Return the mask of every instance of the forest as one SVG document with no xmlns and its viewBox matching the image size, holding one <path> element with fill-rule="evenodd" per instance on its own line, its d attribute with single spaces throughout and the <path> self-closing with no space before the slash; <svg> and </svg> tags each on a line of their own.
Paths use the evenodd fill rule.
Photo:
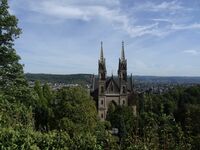
<svg viewBox="0 0 200 150">
<path fill-rule="evenodd" d="M 18 22 L 17 18 L 9 13 L 7 0 L 0 0 L 0 150 L 54 150 L 58 149 L 69 150 L 143 150 L 151 149 L 160 150 L 170 150 L 174 149 L 178 150 L 189 149 L 195 150 L 200 149 L 200 85 L 189 87 L 178 87 L 166 93 L 159 95 L 147 93 L 142 95 L 138 95 L 137 100 L 137 115 L 134 115 L 131 106 L 114 106 L 112 103 L 109 107 L 106 121 L 102 122 L 97 116 L 97 112 L 95 103 L 86 90 L 82 87 L 64 87 L 58 90 L 52 90 L 48 84 L 41 84 L 40 81 L 36 81 L 34 87 L 29 87 L 23 69 L 23 65 L 19 64 L 20 57 L 14 48 L 14 42 L 23 31 L 18 26 Z M 115 134 L 111 133 L 112 128 L 117 128 L 119 132 Z"/>
</svg>

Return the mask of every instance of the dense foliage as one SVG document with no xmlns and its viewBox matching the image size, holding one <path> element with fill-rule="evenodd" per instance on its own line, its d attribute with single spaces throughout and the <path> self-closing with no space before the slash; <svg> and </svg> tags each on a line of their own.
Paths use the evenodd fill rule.
<svg viewBox="0 0 200 150">
<path fill-rule="evenodd" d="M 195 150 L 200 148 L 200 89 L 200 85 L 187 88 L 182 87 L 178 87 L 174 89 L 167 93 L 160 95 L 150 94 L 148 93 L 143 95 L 143 97 L 139 100 L 140 102 L 138 108 L 138 115 L 134 116 L 131 110 L 131 107 L 123 107 L 111 105 L 109 108 L 107 119 L 111 122 L 112 127 L 119 129 L 119 134 L 121 149 L 193 149 Z"/>
<path fill-rule="evenodd" d="M 36 82 L 34 89 L 30 89 L 25 78 L 23 71 L 23 67 L 19 62 L 20 57 L 16 53 L 15 49 L 13 48 L 15 39 L 19 37 L 21 30 L 17 25 L 18 20 L 14 16 L 9 14 L 7 0 L 0 0 L 0 149 L 20 149 L 18 150 L 27 149 L 95 149 L 101 149 L 105 146 L 110 146 L 108 142 L 109 141 L 113 142 L 114 140 L 108 131 L 105 130 L 105 125 L 97 120 L 96 108 L 87 91 L 79 87 L 73 88 L 62 89 L 58 91 L 52 91 L 48 85 L 41 86 L 39 82 Z"/>
<path fill-rule="evenodd" d="M 48 84 L 41 85 L 40 81 L 36 81 L 34 87 L 30 88 L 28 85 L 23 72 L 23 67 L 19 62 L 20 58 L 13 47 L 14 41 L 22 31 L 17 26 L 17 20 L 14 16 L 9 14 L 7 0 L 0 0 L 0 149 L 5 150 L 11 149 L 22 150 L 68 149 L 73 150 L 100 150 L 107 149 L 111 150 L 124 149 L 132 150 L 153 149 L 200 149 L 200 86 L 195 86 L 187 88 L 179 87 L 163 95 L 145 94 L 137 99 L 138 103 L 138 113 L 135 115 L 131 106 L 117 106 L 111 103 L 108 110 L 107 121 L 101 123 L 97 117 L 97 112 L 94 101 L 91 98 L 87 90 L 80 87 L 64 88 L 57 90 L 52 90 Z M 118 129 L 118 132 L 112 134 L 112 128 Z"/>
</svg>

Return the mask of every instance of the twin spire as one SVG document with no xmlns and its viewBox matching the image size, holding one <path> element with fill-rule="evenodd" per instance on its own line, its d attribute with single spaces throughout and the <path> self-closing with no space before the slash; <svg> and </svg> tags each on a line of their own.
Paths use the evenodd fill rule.
<svg viewBox="0 0 200 150">
<path fill-rule="evenodd" d="M 124 41 L 122 41 L 122 45 L 121 56 L 121 60 L 125 60 L 125 56 L 124 47 Z M 104 60 L 103 51 L 103 42 L 101 40 L 101 46 L 100 59 L 102 62 Z"/>
<path fill-rule="evenodd" d="M 121 56 L 121 60 L 125 60 L 125 56 L 124 47 L 124 41 L 122 41 L 122 45 Z"/>
<path fill-rule="evenodd" d="M 100 60 L 103 61 L 104 60 L 103 51 L 103 42 L 101 40 L 101 47 Z"/>
</svg>

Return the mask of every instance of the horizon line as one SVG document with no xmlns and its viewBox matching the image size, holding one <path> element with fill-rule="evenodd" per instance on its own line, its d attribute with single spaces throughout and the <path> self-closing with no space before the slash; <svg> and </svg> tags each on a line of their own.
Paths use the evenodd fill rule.
<svg viewBox="0 0 200 150">
<path fill-rule="evenodd" d="M 199 76 L 193 75 L 195 76 L 191 75 L 151 75 L 137 74 L 136 75 L 132 74 L 133 75 L 134 76 L 141 76 L 156 77 L 192 77 L 197 78 L 195 77 L 200 78 L 200 74 Z M 88 73 L 72 73 L 66 74 L 52 73 L 33 73 L 27 72 L 23 74 L 37 74 L 48 75 L 46 74 L 51 75 L 93 75 L 98 76 L 98 74 Z M 108 75 L 108 77 L 110 77 L 113 75 Z M 113 76 L 117 76 L 119 75 L 115 75 Z M 129 75 L 127 76 L 130 76 L 131 74 Z"/>
</svg>

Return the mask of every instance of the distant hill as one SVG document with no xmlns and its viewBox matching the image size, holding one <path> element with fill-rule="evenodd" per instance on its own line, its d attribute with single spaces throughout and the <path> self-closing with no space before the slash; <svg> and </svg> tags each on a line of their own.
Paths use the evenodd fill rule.
<svg viewBox="0 0 200 150">
<path fill-rule="evenodd" d="M 27 80 L 35 82 L 33 81 L 39 80 L 43 82 L 59 83 L 72 84 L 84 84 L 82 85 L 90 84 L 91 80 L 91 74 L 77 74 L 65 75 L 47 74 L 35 74 L 27 73 L 26 76 Z M 191 84 L 200 84 L 200 77 L 171 77 L 153 76 L 133 76 L 133 80 L 137 83 L 175 83 L 182 84 L 186 83 Z"/>
<path fill-rule="evenodd" d="M 133 77 L 135 81 L 142 82 L 146 82 L 151 83 L 149 82 L 158 83 L 173 83 L 182 84 L 186 83 L 191 84 L 200 84 L 200 77 L 192 77 L 176 76 L 170 76 L 166 77 L 160 76 L 135 76 Z"/>
<path fill-rule="evenodd" d="M 48 74 L 34 74 L 29 73 L 25 74 L 25 75 L 28 81 L 32 81 L 35 82 L 33 81 L 40 80 L 42 82 L 60 83 L 71 84 L 78 84 L 76 83 L 83 85 L 90 84 L 91 80 L 91 75 L 89 74 L 80 74 L 64 75 Z"/>
</svg>

